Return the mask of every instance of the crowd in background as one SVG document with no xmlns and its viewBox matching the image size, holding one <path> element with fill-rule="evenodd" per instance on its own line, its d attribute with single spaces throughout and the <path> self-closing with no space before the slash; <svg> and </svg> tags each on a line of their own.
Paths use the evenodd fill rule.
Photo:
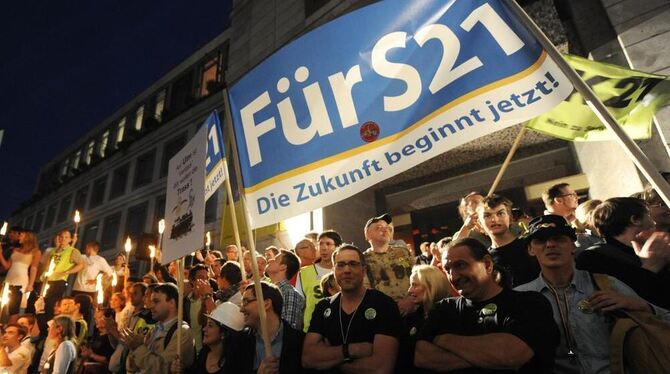
<svg viewBox="0 0 670 374">
<path fill-rule="evenodd" d="M 665 327 L 670 319 L 670 210 L 651 187 L 634 196 L 581 202 L 568 184 L 556 184 L 543 193 L 546 214 L 534 218 L 512 214 L 513 202 L 502 196 L 471 193 L 461 199 L 458 213 L 464 223 L 457 232 L 436 242 L 423 242 L 415 252 L 410 244 L 395 239 L 392 218 L 387 214 L 370 218 L 362 229 L 369 247 L 359 249 L 334 230 L 308 234 L 292 248 L 267 247 L 256 256 L 264 300 L 255 296 L 250 252 L 230 244 L 220 250 L 200 250 L 186 263 L 184 298 L 179 299 L 177 262 L 153 265 L 147 274 L 131 274 L 126 257 L 118 255 L 111 265 L 100 255 L 98 242 L 85 243 L 77 250 L 76 236 L 66 229 L 57 234 L 51 248 L 39 249 L 36 233 L 13 226 L 2 244 L 0 266 L 5 270 L 0 373 L 293 373 L 317 371 L 354 373 L 377 372 L 408 373 L 438 371 L 550 373 L 608 373 L 611 365 L 610 331 L 623 311 L 648 314 Z M 177 315 L 181 303 L 184 323 L 178 327 Z M 265 310 L 265 320 L 261 322 L 260 309 Z M 264 338 L 261 325 L 268 329 Z"/>
</svg>

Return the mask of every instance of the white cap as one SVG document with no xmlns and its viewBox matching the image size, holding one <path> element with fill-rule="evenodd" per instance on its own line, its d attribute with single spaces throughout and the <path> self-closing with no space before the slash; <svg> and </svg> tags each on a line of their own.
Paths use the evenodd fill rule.
<svg viewBox="0 0 670 374">
<path fill-rule="evenodd" d="M 244 327 L 244 316 L 240 311 L 238 306 L 230 302 L 224 302 L 217 306 L 212 312 L 206 316 L 226 326 L 227 327 L 236 331 L 241 331 Z"/>
</svg>

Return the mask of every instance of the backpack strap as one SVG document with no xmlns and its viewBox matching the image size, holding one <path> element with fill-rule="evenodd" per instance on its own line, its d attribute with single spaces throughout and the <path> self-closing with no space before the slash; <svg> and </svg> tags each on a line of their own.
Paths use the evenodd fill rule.
<svg viewBox="0 0 670 374">
<path fill-rule="evenodd" d="M 176 321 L 170 328 L 167 332 L 167 333 L 164 340 L 163 341 L 163 348 L 166 349 L 169 344 L 169 343 L 177 328 L 178 323 L 177 325 Z"/>
</svg>

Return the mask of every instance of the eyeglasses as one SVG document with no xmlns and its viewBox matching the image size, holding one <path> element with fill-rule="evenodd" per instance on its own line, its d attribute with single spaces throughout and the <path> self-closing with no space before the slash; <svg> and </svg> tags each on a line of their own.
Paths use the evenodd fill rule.
<svg viewBox="0 0 670 374">
<path fill-rule="evenodd" d="M 338 269 L 343 269 L 347 266 L 348 266 L 353 269 L 356 269 L 361 266 L 361 262 L 357 261 L 350 261 L 346 262 L 336 262 L 335 264 Z"/>
<path fill-rule="evenodd" d="M 245 306 L 251 303 L 252 302 L 256 301 L 258 299 L 244 299 L 243 297 L 241 304 L 243 306 Z"/>
<path fill-rule="evenodd" d="M 574 192 L 571 193 L 558 195 L 560 196 L 558 197 L 566 197 L 571 196 L 577 198 L 578 196 L 578 194 Z"/>
</svg>

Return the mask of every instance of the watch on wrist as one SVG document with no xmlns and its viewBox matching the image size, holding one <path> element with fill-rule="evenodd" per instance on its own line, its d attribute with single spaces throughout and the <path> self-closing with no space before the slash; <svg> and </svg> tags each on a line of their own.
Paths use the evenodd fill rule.
<svg viewBox="0 0 670 374">
<path fill-rule="evenodd" d="M 348 363 L 353 361 L 353 359 L 350 354 L 348 349 L 349 347 L 347 343 L 346 343 L 342 345 L 342 351 L 344 359 L 344 363 Z"/>
</svg>

